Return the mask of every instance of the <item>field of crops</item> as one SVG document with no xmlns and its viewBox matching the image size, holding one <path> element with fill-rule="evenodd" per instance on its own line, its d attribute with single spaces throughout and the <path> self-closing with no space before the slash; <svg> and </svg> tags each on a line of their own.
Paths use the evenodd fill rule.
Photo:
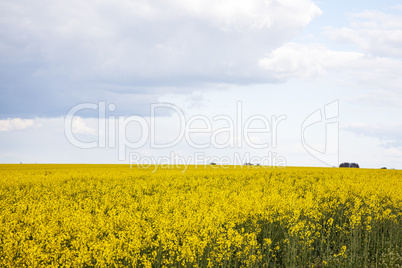
<svg viewBox="0 0 402 268">
<path fill-rule="evenodd" d="M 206 166 L 191 167 L 185 171 L 182 167 L 150 168 L 141 168 L 122 165 L 0 165 L 0 267 L 211 267 L 402 267 L 402 172 L 397 170 L 344 169 L 334 168 L 272 168 L 249 166 L 242 167 Z"/>
</svg>

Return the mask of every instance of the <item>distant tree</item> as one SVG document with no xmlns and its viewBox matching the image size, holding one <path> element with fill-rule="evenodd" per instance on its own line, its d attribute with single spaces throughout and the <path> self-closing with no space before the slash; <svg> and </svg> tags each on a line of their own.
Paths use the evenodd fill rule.
<svg viewBox="0 0 402 268">
<path fill-rule="evenodd" d="M 210 165 L 218 165 L 214 162 L 211 162 Z"/>
<path fill-rule="evenodd" d="M 385 167 L 381 167 L 381 169 L 388 169 Z"/>
<path fill-rule="evenodd" d="M 339 167 L 352 168 L 359 168 L 359 165 L 357 163 L 353 163 L 343 162 L 345 163 L 341 163 Z"/>
</svg>

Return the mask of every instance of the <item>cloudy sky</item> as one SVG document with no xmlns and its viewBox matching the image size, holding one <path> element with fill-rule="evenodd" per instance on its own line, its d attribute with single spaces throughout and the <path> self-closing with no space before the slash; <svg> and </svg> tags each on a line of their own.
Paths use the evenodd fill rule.
<svg viewBox="0 0 402 268">
<path fill-rule="evenodd" d="M 163 0 L 92 0 L 84 1 L 40 0 L 35 2 L 23 0 L 0 1 L 0 163 L 200 163 L 212 162 L 238 164 L 249 162 L 271 165 L 304 166 L 334 166 L 342 162 L 356 162 L 367 168 L 402 168 L 402 5 L 397 1 L 261 0 Z"/>
</svg>

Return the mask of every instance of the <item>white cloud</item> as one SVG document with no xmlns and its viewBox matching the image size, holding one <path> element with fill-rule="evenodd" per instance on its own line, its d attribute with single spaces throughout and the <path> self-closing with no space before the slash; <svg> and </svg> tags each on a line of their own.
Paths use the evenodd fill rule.
<svg viewBox="0 0 402 268">
<path fill-rule="evenodd" d="M 398 5 L 396 5 L 390 8 L 397 10 L 402 10 L 402 5 L 400 4 Z"/>
<path fill-rule="evenodd" d="M 131 76 L 147 80 L 151 77 L 155 80 L 162 79 L 167 80 L 166 75 L 199 76 L 214 81 L 218 77 L 236 75 L 244 76 L 247 69 L 258 70 L 257 66 L 250 66 L 255 59 L 290 38 L 322 11 L 310 0 L 262 0 L 238 1 L 221 0 L 195 1 L 175 0 L 150 2 L 141 0 L 129 1 L 42 1 L 41 5 L 20 0 L 10 3 L 0 3 L 3 11 L 1 25 L 2 43 L 5 53 L 12 53 L 6 58 L 13 57 L 16 52 L 25 56 L 18 58 L 20 62 L 32 60 L 41 65 L 32 75 L 39 77 L 64 72 L 72 78 L 102 78 L 109 81 L 119 79 L 124 82 Z M 235 66 L 229 67 L 229 62 L 237 62 Z M 241 68 L 245 63 L 247 68 Z"/>
<path fill-rule="evenodd" d="M 190 14 L 212 22 L 220 28 L 227 31 L 236 30 L 254 29 L 279 27 L 284 28 L 291 27 L 289 28 L 304 26 L 310 22 L 312 18 L 323 13 L 320 9 L 310 1 L 274 0 L 263 1 L 259 0 L 251 0 L 247 1 L 241 0 L 196 0 L 192 1 L 180 0 L 173 0 L 174 6 L 185 7 Z"/>
<path fill-rule="evenodd" d="M 356 52 L 335 51 L 327 49 L 323 44 L 310 44 L 286 43 L 263 58 L 259 60 L 259 65 L 280 79 L 300 78 L 304 79 L 315 78 L 325 75 L 328 70 L 341 70 L 352 63 L 355 65 L 358 60 L 363 60 L 364 54 Z"/>
<path fill-rule="evenodd" d="M 373 106 L 391 107 L 400 109 L 402 101 L 402 90 L 400 86 L 402 82 L 402 54 L 401 50 L 402 44 L 402 21 L 401 16 L 374 11 L 367 11 L 348 15 L 351 20 L 349 27 L 337 28 L 327 27 L 324 33 L 333 41 L 355 45 L 354 50 L 332 50 L 325 44 L 314 44 L 286 43 L 259 60 L 259 65 L 271 75 L 284 81 L 291 79 L 319 79 L 324 78 L 326 74 L 338 74 L 338 80 L 342 85 L 364 91 L 357 96 L 353 92 L 345 98 L 352 102 Z"/>
<path fill-rule="evenodd" d="M 402 139 L 400 135 L 402 132 L 402 124 L 398 123 L 391 124 L 356 123 L 343 126 L 342 129 L 353 133 L 359 135 L 375 138 L 382 142 L 381 145 L 386 148 L 395 148 L 402 147 Z"/>
<path fill-rule="evenodd" d="M 88 126 L 86 122 L 83 118 L 77 116 L 73 118 L 72 125 L 72 132 L 76 134 L 82 134 L 97 135 L 97 133 L 95 129 Z"/>
<path fill-rule="evenodd" d="M 366 94 L 349 97 L 346 98 L 347 101 L 373 106 L 388 107 L 386 108 L 393 107 L 398 108 L 402 107 L 402 92 L 400 92 L 393 90 L 389 90 L 379 89 L 377 90 L 373 90 L 369 92 Z"/>
<path fill-rule="evenodd" d="M 331 39 L 338 42 L 353 44 L 355 45 L 365 53 L 376 56 L 397 57 L 402 57 L 402 52 L 400 48 L 402 47 L 402 17 L 398 14 L 389 14 L 377 11 L 365 11 L 365 12 L 349 15 L 351 22 L 350 27 L 336 28 L 332 27 L 328 27 L 325 34 Z"/>
<path fill-rule="evenodd" d="M 274 77 L 285 81 L 289 79 L 317 79 L 322 78 L 329 73 L 335 73 L 340 74 L 342 83 L 346 84 L 350 87 L 359 88 L 369 92 L 357 97 L 352 93 L 347 99 L 353 102 L 357 102 L 362 101 L 367 104 L 386 105 L 391 105 L 399 108 L 402 101 L 402 94 L 400 86 L 402 82 L 402 60 L 392 58 L 376 56 L 369 56 L 362 52 L 352 51 L 339 51 L 328 49 L 324 44 L 314 44 L 286 43 L 259 60 L 259 65 L 270 75 Z"/>
<path fill-rule="evenodd" d="M 128 96 L 133 99 L 145 98 L 155 103 L 162 92 L 189 92 L 188 88 L 218 87 L 222 84 L 248 84 L 276 82 L 275 78 L 264 72 L 258 67 L 258 59 L 267 53 L 288 41 L 321 12 L 312 0 L 213 0 L 157 0 L 153 1 L 139 0 L 99 1 L 95 0 L 81 1 L 41 0 L 35 3 L 26 0 L 0 1 L 0 70 L 0 77 L 5 91 L 0 102 L 0 113 L 6 115 L 11 114 L 47 117 L 52 116 L 62 116 L 68 108 L 80 102 L 105 100 L 114 92 L 118 102 L 124 102 Z M 141 106 L 140 102 L 132 106 Z"/>
<path fill-rule="evenodd" d="M 33 126 L 34 122 L 34 120 L 30 119 L 12 118 L 13 119 L 8 118 L 10 119 L 0 120 L 0 131 L 8 131 L 23 130 Z"/>
<path fill-rule="evenodd" d="M 402 149 L 398 148 L 387 148 L 389 149 L 385 149 L 384 152 L 385 155 L 390 157 L 395 158 L 401 162 L 402 154 Z"/>
</svg>

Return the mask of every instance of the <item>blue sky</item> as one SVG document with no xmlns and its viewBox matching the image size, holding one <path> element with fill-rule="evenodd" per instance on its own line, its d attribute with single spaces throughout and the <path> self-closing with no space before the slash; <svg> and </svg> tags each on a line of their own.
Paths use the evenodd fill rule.
<svg viewBox="0 0 402 268">
<path fill-rule="evenodd" d="M 230 1 L 137 0 L 95 1 L 16 0 L 0 2 L 0 163 L 141 163 L 184 162 L 193 163 L 212 162 L 238 164 L 247 161 L 271 165 L 306 166 L 335 166 L 342 162 L 356 162 L 367 168 L 402 168 L 402 7 L 397 1 L 312 1 L 308 0 Z"/>
</svg>

